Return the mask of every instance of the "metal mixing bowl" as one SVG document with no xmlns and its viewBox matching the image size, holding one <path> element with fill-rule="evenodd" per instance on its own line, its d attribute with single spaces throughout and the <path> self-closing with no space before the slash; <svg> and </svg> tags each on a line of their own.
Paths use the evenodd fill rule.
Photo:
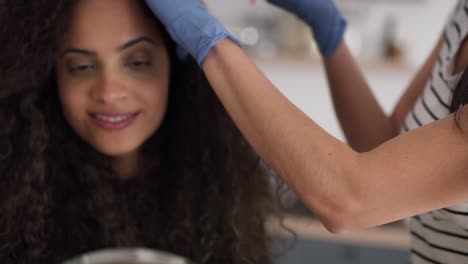
<svg viewBox="0 0 468 264">
<path fill-rule="evenodd" d="M 79 256 L 61 263 L 62 264 L 194 264 L 180 256 L 166 252 L 153 249 L 143 248 L 116 248 L 114 249 L 106 249 L 90 252 Z"/>
</svg>

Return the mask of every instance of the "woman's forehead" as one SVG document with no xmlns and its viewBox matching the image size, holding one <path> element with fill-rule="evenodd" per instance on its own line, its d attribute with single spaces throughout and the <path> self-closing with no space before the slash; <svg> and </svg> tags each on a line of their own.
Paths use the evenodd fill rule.
<svg viewBox="0 0 468 264">
<path fill-rule="evenodd" d="M 61 44 L 69 44 L 87 46 L 119 45 L 129 39 L 140 36 L 148 36 L 154 38 L 159 38 L 160 33 L 152 20 L 147 17 L 139 0 L 79 0 L 73 12 L 69 26 L 64 39 L 65 43 Z"/>
</svg>

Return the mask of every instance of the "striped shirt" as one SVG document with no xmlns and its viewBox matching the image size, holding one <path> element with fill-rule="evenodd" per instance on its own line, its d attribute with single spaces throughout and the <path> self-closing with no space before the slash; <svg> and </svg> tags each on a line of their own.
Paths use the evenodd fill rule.
<svg viewBox="0 0 468 264">
<path fill-rule="evenodd" d="M 454 61 L 458 50 L 468 32 L 468 0 L 459 0 L 444 29 L 444 44 L 432 73 L 426 84 L 422 94 L 406 118 L 401 131 L 403 133 L 445 117 L 450 113 L 449 108 L 454 90 L 462 74 L 453 74 L 453 67 Z M 410 218 L 411 244 L 411 259 L 414 264 L 440 263 L 449 264 L 455 264 L 468 263 L 468 202 L 462 204 L 434 211 Z"/>
</svg>

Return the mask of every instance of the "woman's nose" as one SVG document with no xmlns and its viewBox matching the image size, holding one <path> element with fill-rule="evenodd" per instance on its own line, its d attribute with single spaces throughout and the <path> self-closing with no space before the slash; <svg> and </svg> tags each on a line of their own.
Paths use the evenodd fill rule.
<svg viewBox="0 0 468 264">
<path fill-rule="evenodd" d="M 91 95 L 93 99 L 99 102 L 106 103 L 110 103 L 112 102 L 127 99 L 129 91 L 123 82 L 119 80 L 116 76 L 104 76 L 100 78 L 100 79 L 93 88 L 91 92 Z"/>
</svg>

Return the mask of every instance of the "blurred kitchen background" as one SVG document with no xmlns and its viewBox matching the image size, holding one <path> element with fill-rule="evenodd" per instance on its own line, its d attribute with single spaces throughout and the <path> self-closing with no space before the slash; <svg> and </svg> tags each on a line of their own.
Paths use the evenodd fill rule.
<svg viewBox="0 0 468 264">
<path fill-rule="evenodd" d="M 426 59 L 441 33 L 444 24 L 457 0 L 334 0 L 348 22 L 348 26 L 345 38 L 351 51 L 358 61 L 378 100 L 386 111 L 390 113 L 399 97 L 407 86 L 415 72 Z M 338 139 L 345 140 L 334 113 L 321 61 L 311 37 L 309 29 L 296 18 L 267 4 L 264 0 L 257 0 L 255 5 L 251 5 L 249 0 L 204 0 L 210 9 L 229 29 L 240 41 L 245 50 L 273 83 L 295 104 L 322 127 Z M 280 254 L 275 254 L 275 264 L 295 263 L 319 263 L 334 264 L 357 263 L 409 263 L 409 238 L 406 228 L 406 221 L 401 221 L 372 229 L 343 235 L 332 235 L 326 232 L 309 211 L 291 193 L 285 197 L 288 213 L 285 219 L 286 225 L 294 230 L 298 235 L 296 243 L 291 244 L 291 235 L 283 233 L 274 220 L 271 228 L 282 240 Z"/>
</svg>

